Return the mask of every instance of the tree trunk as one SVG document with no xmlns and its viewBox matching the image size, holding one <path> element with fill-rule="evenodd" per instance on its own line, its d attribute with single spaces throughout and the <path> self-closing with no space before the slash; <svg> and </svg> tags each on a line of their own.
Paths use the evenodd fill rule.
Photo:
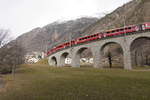
<svg viewBox="0 0 150 100">
<path fill-rule="evenodd" d="M 109 67 L 112 68 L 112 57 L 110 52 L 109 51 L 108 56 Z"/>
</svg>

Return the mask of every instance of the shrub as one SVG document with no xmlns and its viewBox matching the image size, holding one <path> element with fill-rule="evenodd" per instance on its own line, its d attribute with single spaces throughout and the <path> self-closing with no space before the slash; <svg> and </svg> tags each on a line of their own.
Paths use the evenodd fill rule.
<svg viewBox="0 0 150 100">
<path fill-rule="evenodd" d="M 47 58 L 39 60 L 36 64 L 44 64 L 48 65 L 48 59 Z"/>
<path fill-rule="evenodd" d="M 12 67 L 7 65 L 0 65 L 0 74 L 7 74 L 12 72 Z"/>
</svg>

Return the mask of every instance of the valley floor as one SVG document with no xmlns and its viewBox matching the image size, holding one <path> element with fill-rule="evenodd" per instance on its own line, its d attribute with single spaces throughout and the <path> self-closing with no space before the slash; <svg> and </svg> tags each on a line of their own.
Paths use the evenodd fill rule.
<svg viewBox="0 0 150 100">
<path fill-rule="evenodd" d="M 50 67 L 47 65 L 22 65 L 16 72 L 15 76 L 11 75 L 7 75 L 3 77 L 7 83 L 5 91 L 0 92 L 0 100 L 150 100 L 150 70 L 144 71 L 146 70 L 138 70 L 138 69 L 130 71 L 121 69 L 106 69 L 100 70 L 102 69 L 88 68 L 56 68 Z"/>
</svg>

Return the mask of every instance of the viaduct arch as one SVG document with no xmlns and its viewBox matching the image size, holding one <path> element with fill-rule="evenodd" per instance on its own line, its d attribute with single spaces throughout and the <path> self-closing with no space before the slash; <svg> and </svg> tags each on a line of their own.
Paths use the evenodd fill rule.
<svg viewBox="0 0 150 100">
<path fill-rule="evenodd" d="M 102 66 L 107 67 L 108 67 L 109 64 L 109 67 L 114 67 L 114 64 L 116 68 L 117 66 L 121 68 L 123 64 L 123 47 L 121 46 L 122 45 L 116 42 L 109 42 L 104 44 L 103 44 L 101 48 L 100 49 L 101 54 L 103 58 L 104 59 L 106 60 L 103 61 L 104 65 Z"/>
</svg>

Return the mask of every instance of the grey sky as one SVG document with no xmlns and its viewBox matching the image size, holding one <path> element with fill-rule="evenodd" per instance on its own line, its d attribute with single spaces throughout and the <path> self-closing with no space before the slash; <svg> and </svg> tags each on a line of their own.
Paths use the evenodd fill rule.
<svg viewBox="0 0 150 100">
<path fill-rule="evenodd" d="M 3 28 L 10 29 L 13 35 L 13 36 L 17 36 L 30 30 L 37 27 L 41 27 L 54 21 L 59 20 L 66 20 L 78 18 L 84 16 L 98 16 L 103 13 L 105 12 L 109 12 L 113 10 L 127 2 L 132 0 L 0 0 L 0 27 Z"/>
</svg>

